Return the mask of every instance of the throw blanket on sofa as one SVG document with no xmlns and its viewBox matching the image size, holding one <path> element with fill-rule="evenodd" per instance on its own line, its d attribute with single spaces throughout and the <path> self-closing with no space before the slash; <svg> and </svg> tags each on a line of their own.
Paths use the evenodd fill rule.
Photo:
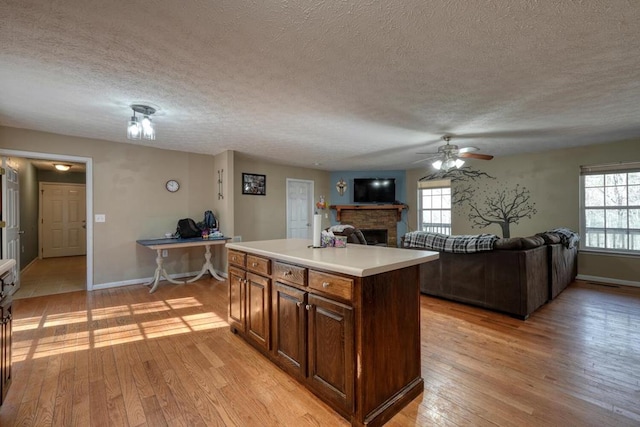
<svg viewBox="0 0 640 427">
<path fill-rule="evenodd" d="M 494 250 L 494 242 L 499 238 L 495 235 L 490 234 L 468 235 L 456 235 L 452 236 L 437 233 L 418 231 L 405 233 L 404 240 L 404 248 L 419 248 L 441 252 L 462 253 L 471 253 Z"/>
<path fill-rule="evenodd" d="M 556 228 L 548 232 L 557 234 L 560 238 L 562 244 L 567 248 L 573 248 L 580 240 L 580 235 L 567 228 Z"/>
</svg>

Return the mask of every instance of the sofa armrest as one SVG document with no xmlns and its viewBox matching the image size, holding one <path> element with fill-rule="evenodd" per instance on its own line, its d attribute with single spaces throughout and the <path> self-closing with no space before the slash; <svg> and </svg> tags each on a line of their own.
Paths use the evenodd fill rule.
<svg viewBox="0 0 640 427">
<path fill-rule="evenodd" d="M 574 281 L 577 275 L 577 247 L 568 248 L 559 242 L 558 244 L 551 244 L 547 245 L 548 249 L 549 279 L 549 299 L 553 299 L 559 295 L 568 285 Z"/>
</svg>

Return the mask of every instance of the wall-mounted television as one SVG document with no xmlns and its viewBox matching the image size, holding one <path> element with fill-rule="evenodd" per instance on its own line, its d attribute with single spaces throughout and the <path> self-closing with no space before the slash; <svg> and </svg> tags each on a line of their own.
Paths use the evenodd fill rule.
<svg viewBox="0 0 640 427">
<path fill-rule="evenodd" d="M 395 178 L 354 178 L 354 186 L 353 190 L 354 198 L 354 203 L 394 203 L 396 199 L 395 190 Z"/>
</svg>

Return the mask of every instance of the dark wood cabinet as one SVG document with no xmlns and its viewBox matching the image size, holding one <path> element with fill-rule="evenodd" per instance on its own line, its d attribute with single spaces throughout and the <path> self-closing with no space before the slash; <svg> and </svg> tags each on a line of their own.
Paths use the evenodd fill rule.
<svg viewBox="0 0 640 427">
<path fill-rule="evenodd" d="M 307 292 L 277 281 L 274 286 L 272 311 L 273 317 L 273 353 L 276 360 L 282 368 L 299 379 L 306 378 L 306 306 Z"/>
<path fill-rule="evenodd" d="M 242 333 L 246 338 L 264 350 L 270 350 L 270 310 L 271 280 L 268 276 L 270 272 L 270 259 L 248 255 L 235 251 L 229 251 L 228 259 L 230 264 L 228 269 L 229 287 L 229 323 L 233 331 Z"/>
<path fill-rule="evenodd" d="M 349 413 L 353 410 L 354 371 L 354 340 L 353 307 L 325 298 L 311 294 L 309 294 L 307 307 L 308 315 L 308 378 L 311 388 L 317 393 Z"/>
<path fill-rule="evenodd" d="M 247 338 L 252 340 L 259 346 L 267 350 L 269 349 L 270 323 L 269 319 L 270 303 L 270 279 L 251 273 L 247 273 L 246 286 L 246 330 Z"/>
<path fill-rule="evenodd" d="M 345 413 L 349 413 L 353 406 L 353 374 L 354 364 L 353 309 L 349 306 L 308 292 L 280 282 L 275 282 L 273 294 L 273 349 L 274 357 L 281 367 L 295 377 L 307 383 L 315 392 L 331 402 Z"/>
<path fill-rule="evenodd" d="M 243 244 L 229 249 L 229 321 L 231 328 L 270 359 L 356 426 L 381 426 L 424 389 L 420 371 L 420 340 L 419 265 L 402 265 L 395 269 L 371 273 L 362 277 L 326 269 L 315 265 L 306 266 L 304 258 L 296 265 L 290 247 L 285 257 L 275 253 L 268 259 L 264 250 L 258 250 L 259 256 L 248 250 L 246 254 L 240 250 Z M 296 244 L 286 240 L 284 246 Z"/>
<path fill-rule="evenodd" d="M 246 327 L 245 320 L 245 304 L 246 282 L 246 271 L 233 267 L 229 267 L 228 271 L 229 289 L 229 323 L 231 327 L 235 332 L 240 331 L 244 332 Z"/>
<path fill-rule="evenodd" d="M 12 336 L 12 320 L 13 316 L 12 309 L 13 307 L 11 297 L 6 297 L 0 301 L 0 405 L 3 403 L 9 389 L 12 380 L 11 371 L 11 358 Z"/>
</svg>

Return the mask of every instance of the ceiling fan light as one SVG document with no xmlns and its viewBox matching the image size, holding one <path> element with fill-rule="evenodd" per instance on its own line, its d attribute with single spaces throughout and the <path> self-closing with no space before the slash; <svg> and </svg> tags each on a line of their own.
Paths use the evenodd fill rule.
<svg viewBox="0 0 640 427">
<path fill-rule="evenodd" d="M 62 164 L 54 164 L 55 169 L 61 171 L 68 171 L 71 167 L 70 165 Z"/>
<path fill-rule="evenodd" d="M 434 162 L 433 161 L 432 165 L 435 169 L 439 170 L 441 169 L 443 164 L 442 160 L 438 160 Z"/>
<path fill-rule="evenodd" d="M 137 118 L 134 112 L 134 114 L 128 122 L 127 131 L 127 137 L 128 139 L 137 140 L 141 139 L 142 129 L 142 128 Z"/>
<path fill-rule="evenodd" d="M 459 158 L 455 160 L 455 167 L 459 169 L 460 167 L 464 165 L 465 161 Z"/>
<path fill-rule="evenodd" d="M 456 164 L 455 160 L 451 158 L 447 158 L 443 163 L 441 168 L 447 171 L 451 169 L 456 166 Z"/>
</svg>

